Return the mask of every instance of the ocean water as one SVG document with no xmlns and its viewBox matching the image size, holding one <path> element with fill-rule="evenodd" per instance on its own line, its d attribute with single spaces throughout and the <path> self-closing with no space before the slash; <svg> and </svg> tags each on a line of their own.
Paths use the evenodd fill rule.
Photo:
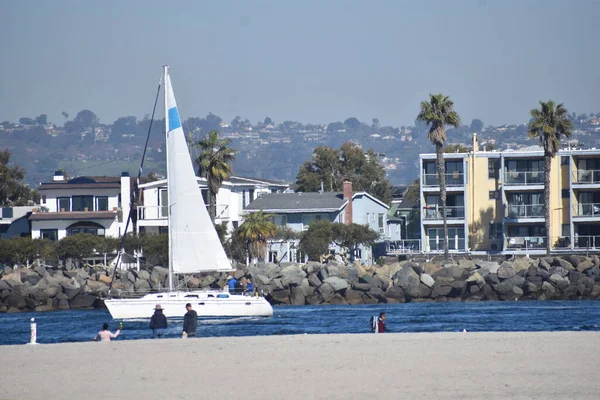
<svg viewBox="0 0 600 400">
<path fill-rule="evenodd" d="M 391 332 L 456 332 L 465 329 L 472 332 L 491 331 L 600 331 L 600 301 L 527 301 L 523 302 L 478 302 L 420 303 L 341 306 L 288 306 L 274 307 L 274 317 L 267 318 L 199 319 L 198 336 L 213 337 L 269 335 L 348 333 L 369 333 L 369 317 L 383 311 L 387 313 L 387 329 Z M 116 340 L 133 340 L 150 338 L 149 319 L 113 320 L 107 310 L 67 310 L 43 313 L 0 314 L 0 345 L 28 343 L 30 339 L 30 318 L 36 318 L 38 343 L 76 342 L 91 341 L 105 322 L 109 323 L 111 331 L 118 330 L 119 322 L 123 322 L 124 330 Z M 182 319 L 170 319 L 166 337 L 181 337 Z"/>
</svg>

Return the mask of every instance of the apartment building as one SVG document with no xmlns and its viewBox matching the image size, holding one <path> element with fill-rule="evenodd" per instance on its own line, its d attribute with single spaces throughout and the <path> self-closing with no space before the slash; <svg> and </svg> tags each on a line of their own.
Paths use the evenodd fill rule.
<svg viewBox="0 0 600 400">
<path fill-rule="evenodd" d="M 473 152 L 445 154 L 447 197 L 447 207 L 446 214 L 449 233 L 448 245 L 451 252 L 464 253 L 470 252 L 527 253 L 544 253 L 546 248 L 544 185 L 545 178 L 543 149 L 537 145 L 518 150 L 494 151 L 479 151 L 476 134 L 473 136 Z M 552 159 L 550 194 L 550 235 L 552 249 L 556 251 L 577 251 L 600 250 L 600 149 L 577 150 L 563 149 Z M 434 154 L 421 154 L 420 158 L 421 182 L 421 237 L 423 251 L 432 253 L 442 252 L 444 247 L 443 222 L 439 187 Z"/>
</svg>

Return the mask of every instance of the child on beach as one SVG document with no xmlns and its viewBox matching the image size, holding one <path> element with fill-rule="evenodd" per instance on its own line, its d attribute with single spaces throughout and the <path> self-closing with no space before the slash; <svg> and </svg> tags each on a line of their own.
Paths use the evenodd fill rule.
<svg viewBox="0 0 600 400">
<path fill-rule="evenodd" d="M 103 326 L 103 330 L 101 331 L 95 336 L 94 341 L 98 341 L 99 340 L 105 342 L 110 341 L 112 337 L 113 338 L 117 338 L 121 331 L 121 329 L 118 329 L 114 334 L 107 330 L 109 326 L 108 323 L 104 323 Z"/>
</svg>

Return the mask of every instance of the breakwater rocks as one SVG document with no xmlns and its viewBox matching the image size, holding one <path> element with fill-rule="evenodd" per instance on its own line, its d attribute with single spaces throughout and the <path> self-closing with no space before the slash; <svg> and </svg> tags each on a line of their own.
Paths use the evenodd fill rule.
<svg viewBox="0 0 600 400">
<path fill-rule="evenodd" d="M 272 304 L 291 304 L 295 305 L 396 303 L 414 301 L 544 300 L 563 299 L 600 299 L 600 259 L 596 257 L 569 256 L 531 259 L 525 257 L 501 262 L 465 259 L 449 262 L 424 262 L 405 261 L 379 266 L 366 267 L 356 264 L 275 264 L 263 263 L 241 267 L 232 274 L 243 282 L 246 277 L 252 277 L 255 287 L 262 292 Z M 28 268 L 0 268 L 0 312 L 41 311 L 103 307 L 102 299 L 108 292 L 112 271 L 105 268 L 88 266 L 77 269 L 62 269 L 37 266 Z M 165 288 L 168 269 L 156 266 L 149 271 L 117 270 L 113 291 L 114 295 L 136 292 L 140 294 Z M 228 273 L 212 273 L 179 278 L 178 285 L 192 289 L 211 288 L 216 289 L 225 286 Z"/>
</svg>

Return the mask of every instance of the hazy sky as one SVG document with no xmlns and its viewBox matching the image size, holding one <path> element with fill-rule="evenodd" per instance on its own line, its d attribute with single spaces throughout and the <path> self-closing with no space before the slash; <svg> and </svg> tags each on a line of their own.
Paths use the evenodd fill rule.
<svg viewBox="0 0 600 400">
<path fill-rule="evenodd" d="M 0 121 L 47 113 L 52 122 L 63 123 L 62 110 L 73 116 L 81 109 L 92 109 L 105 124 L 121 116 L 150 114 L 162 64 L 170 64 L 174 88 L 182 117 L 203 116 L 211 111 L 229 121 L 237 114 L 254 122 L 269 115 L 277 122 L 287 119 L 321 124 L 354 116 L 367 123 L 378 117 L 383 125 L 412 125 L 421 102 L 433 91 L 451 96 L 465 124 L 478 117 L 488 124 L 526 122 L 529 109 L 537 106 L 540 99 L 564 102 L 569 111 L 600 113 L 600 0 L 556 0 L 393 0 L 167 1 L 0 0 Z"/>
</svg>

